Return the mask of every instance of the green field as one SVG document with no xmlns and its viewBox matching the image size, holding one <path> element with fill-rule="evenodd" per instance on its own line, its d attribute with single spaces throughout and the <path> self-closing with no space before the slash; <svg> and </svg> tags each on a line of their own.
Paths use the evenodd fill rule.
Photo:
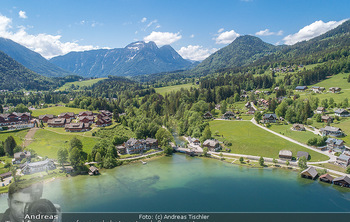
<svg viewBox="0 0 350 222">
<path fill-rule="evenodd" d="M 337 127 L 341 129 L 347 136 L 340 138 L 340 139 L 344 140 L 347 144 L 345 145 L 349 146 L 350 142 L 350 118 L 342 118 L 340 122 L 337 124 L 338 123 L 332 124 L 331 125 L 331 126 Z"/>
<path fill-rule="evenodd" d="M 213 135 L 217 132 L 219 136 L 213 136 L 216 138 L 221 141 L 226 140 L 232 143 L 232 146 L 229 147 L 232 153 L 244 154 L 251 155 L 269 157 L 274 158 L 278 158 L 279 151 L 283 149 L 291 150 L 293 153 L 293 157 L 296 157 L 297 151 L 305 151 L 309 153 L 311 158 L 310 161 L 321 161 L 328 160 L 328 157 L 288 141 L 264 130 L 256 126 L 248 121 L 227 121 L 215 120 L 210 122 L 210 127 Z"/>
<path fill-rule="evenodd" d="M 50 158 L 57 158 L 57 153 L 58 149 L 62 148 L 69 148 L 69 141 L 75 136 L 82 141 L 83 145 L 83 149 L 86 153 L 90 153 L 93 147 L 97 142 L 99 138 L 90 137 L 86 137 L 76 134 L 72 133 L 68 134 L 61 134 L 44 129 L 39 129 L 34 136 L 34 141 L 27 147 L 37 151 L 38 155 L 42 157 L 47 156 Z"/>
<path fill-rule="evenodd" d="M 350 99 L 350 83 L 346 82 L 349 75 L 349 73 L 342 73 L 333 76 L 309 87 L 310 88 L 313 86 L 325 87 L 325 92 L 321 94 L 316 94 L 309 92 L 303 93 L 299 93 L 301 98 L 306 98 L 310 96 L 316 97 L 320 99 L 320 100 L 333 98 L 336 103 L 341 102 L 346 98 Z M 339 87 L 342 89 L 340 93 L 335 94 L 333 93 L 327 92 L 330 87 Z"/>
<path fill-rule="evenodd" d="M 200 86 L 196 85 L 191 84 L 193 83 L 187 83 L 189 84 L 176 85 L 172 86 L 168 86 L 159 88 L 155 88 L 156 93 L 158 93 L 164 96 L 164 95 L 173 91 L 177 91 L 181 89 L 181 88 L 186 89 L 188 89 L 192 87 L 198 88 Z"/>
<path fill-rule="evenodd" d="M 0 141 L 5 141 L 9 136 L 13 136 L 17 144 L 20 145 L 23 143 L 24 138 L 28 132 L 30 130 L 28 129 L 24 129 L 22 130 L 8 131 L 4 131 L 0 132 Z"/>
<path fill-rule="evenodd" d="M 73 84 L 76 86 L 82 87 L 85 86 L 90 86 L 104 79 L 108 79 L 106 78 L 96 78 L 98 79 L 94 79 L 82 81 L 78 81 L 66 83 L 57 90 L 62 91 L 70 89 Z"/>
<path fill-rule="evenodd" d="M 291 130 L 292 126 L 292 124 L 284 125 L 278 125 L 272 124 L 269 128 L 269 129 L 282 135 L 286 136 L 295 140 L 302 143 L 306 144 L 309 139 L 312 138 L 317 137 L 321 137 L 309 131 L 295 131 Z"/>
<path fill-rule="evenodd" d="M 85 111 L 87 110 L 76 108 L 67 107 L 61 106 L 52 106 L 54 107 L 50 107 L 41 109 L 37 109 L 32 111 L 32 116 L 37 117 L 40 115 L 51 114 L 58 116 L 59 114 L 67 112 L 72 112 L 76 114 L 80 113 L 79 112 Z"/>
</svg>

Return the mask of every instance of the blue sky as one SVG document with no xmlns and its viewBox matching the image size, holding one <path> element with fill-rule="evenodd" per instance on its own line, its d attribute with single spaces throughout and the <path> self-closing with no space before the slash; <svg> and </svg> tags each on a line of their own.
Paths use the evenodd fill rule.
<svg viewBox="0 0 350 222">
<path fill-rule="evenodd" d="M 158 46 L 169 44 L 185 58 L 196 60 L 201 60 L 217 50 L 227 45 L 240 35 L 254 35 L 271 44 L 293 44 L 298 41 L 309 39 L 337 26 L 350 17 L 349 9 L 350 5 L 349 0 L 250 0 L 173 0 L 73 0 L 0 0 L 0 36 L 11 39 L 41 54 L 47 58 L 67 53 L 71 51 L 77 51 L 101 48 L 121 48 L 134 41 L 143 40 L 156 42 Z"/>
</svg>

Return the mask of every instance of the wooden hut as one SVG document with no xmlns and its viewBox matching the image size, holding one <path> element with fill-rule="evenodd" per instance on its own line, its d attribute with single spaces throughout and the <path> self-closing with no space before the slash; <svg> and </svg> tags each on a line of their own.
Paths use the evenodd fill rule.
<svg viewBox="0 0 350 222">
<path fill-rule="evenodd" d="M 328 174 L 321 175 L 319 179 L 320 179 L 320 181 L 328 183 L 332 183 L 334 178 L 330 175 L 327 173 Z"/>
<path fill-rule="evenodd" d="M 343 177 L 338 177 L 333 180 L 333 182 L 336 186 L 337 185 L 344 187 L 350 187 L 350 178 L 347 176 L 341 176 Z"/>
<path fill-rule="evenodd" d="M 281 150 L 279 153 L 279 158 L 282 159 L 292 160 L 292 152 L 289 150 Z"/>
<path fill-rule="evenodd" d="M 91 166 L 89 169 L 89 173 L 90 177 L 92 175 L 98 175 L 99 173 L 98 167 L 97 169 L 95 166 Z"/>
<path fill-rule="evenodd" d="M 318 173 L 315 168 L 311 166 L 312 167 L 309 167 L 303 171 L 301 173 L 301 177 L 307 178 L 310 179 L 315 179 L 318 175 Z"/>
<path fill-rule="evenodd" d="M 297 157 L 298 161 L 303 155 L 306 159 L 307 161 L 309 157 L 309 153 L 307 152 L 302 151 L 298 151 L 297 153 Z"/>
</svg>

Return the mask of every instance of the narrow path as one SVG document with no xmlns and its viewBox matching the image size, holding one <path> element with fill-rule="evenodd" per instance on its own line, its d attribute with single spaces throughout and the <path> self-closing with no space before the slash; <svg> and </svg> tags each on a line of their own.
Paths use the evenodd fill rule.
<svg viewBox="0 0 350 222">
<path fill-rule="evenodd" d="M 23 146 L 26 147 L 31 144 L 34 139 L 33 139 L 36 132 L 39 128 L 35 127 L 33 128 L 31 128 L 28 132 L 24 138 Z"/>
<path fill-rule="evenodd" d="M 261 128 L 282 138 L 294 143 L 298 145 L 302 146 L 306 148 L 322 154 L 327 155 L 330 159 L 327 161 L 325 162 L 331 162 L 336 161 L 336 157 L 333 155 L 325 151 L 323 151 L 317 150 L 317 149 L 307 145 L 299 142 L 295 140 L 280 134 L 273 131 L 262 126 L 258 124 L 257 123 L 254 118 L 251 121 L 252 123 Z"/>
<path fill-rule="evenodd" d="M 117 160 L 131 160 L 138 159 L 149 156 L 150 155 L 152 155 L 157 153 L 164 152 L 162 150 L 160 151 L 158 151 L 151 153 L 143 155 L 140 156 L 127 158 L 119 159 Z"/>
</svg>

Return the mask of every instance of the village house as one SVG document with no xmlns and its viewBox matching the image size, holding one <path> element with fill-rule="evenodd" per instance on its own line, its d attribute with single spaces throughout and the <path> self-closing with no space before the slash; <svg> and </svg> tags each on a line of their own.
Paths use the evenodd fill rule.
<svg viewBox="0 0 350 222">
<path fill-rule="evenodd" d="M 281 159 L 288 160 L 292 160 L 292 152 L 289 150 L 280 150 L 279 153 L 279 158 Z"/>
<path fill-rule="evenodd" d="M 196 145 L 200 145 L 200 140 L 196 138 L 192 137 L 194 138 L 191 138 L 190 135 L 187 139 L 190 144 L 192 143 L 192 144 Z"/>
<path fill-rule="evenodd" d="M 67 113 L 62 113 L 57 117 L 61 118 L 73 120 L 75 118 L 75 114 L 72 112 L 65 112 Z"/>
<path fill-rule="evenodd" d="M 127 153 L 126 147 L 122 145 L 118 145 L 120 146 L 116 146 L 116 148 L 118 152 L 118 153 L 122 155 Z"/>
<path fill-rule="evenodd" d="M 25 113 L 19 113 L 13 112 L 9 114 L 0 114 L 0 126 L 10 125 L 26 123 L 30 122 L 31 118 L 32 120 L 31 114 L 27 112 Z"/>
<path fill-rule="evenodd" d="M 327 173 L 328 174 L 324 174 L 319 177 L 320 181 L 328 183 L 332 183 L 334 178 L 330 175 Z"/>
<path fill-rule="evenodd" d="M 306 86 L 298 86 L 294 89 L 298 91 L 304 91 L 309 88 Z"/>
<path fill-rule="evenodd" d="M 106 117 L 112 118 L 113 115 L 110 111 L 106 110 L 102 110 L 98 111 L 100 112 L 97 116 L 97 118 L 101 118 Z"/>
<path fill-rule="evenodd" d="M 327 148 L 330 150 L 332 150 L 336 152 L 340 152 L 345 148 L 344 141 L 339 139 L 332 138 L 328 138 L 326 141 L 327 144 Z"/>
<path fill-rule="evenodd" d="M 322 114 L 326 112 L 326 109 L 323 107 L 319 107 L 313 112 L 317 114 Z"/>
<path fill-rule="evenodd" d="M 339 93 L 341 90 L 341 88 L 337 87 L 333 87 L 329 88 L 329 91 L 333 93 Z"/>
<path fill-rule="evenodd" d="M 95 166 L 91 166 L 89 169 L 89 174 L 90 176 L 94 175 L 98 175 L 99 173 L 98 167 L 97 169 Z"/>
<path fill-rule="evenodd" d="M 320 129 L 320 131 L 323 137 L 324 136 L 331 136 L 338 137 L 343 135 L 343 133 L 341 129 L 336 127 L 327 126 L 325 127 Z"/>
<path fill-rule="evenodd" d="M 222 117 L 222 119 L 230 119 L 235 117 L 235 115 L 232 111 L 229 111 L 225 112 L 225 113 Z"/>
<path fill-rule="evenodd" d="M 327 116 L 322 116 L 321 119 L 322 122 L 329 123 L 333 123 L 333 119 L 335 119 L 331 116 L 325 115 Z"/>
<path fill-rule="evenodd" d="M 88 116 L 93 116 L 93 112 L 91 111 L 84 111 L 79 113 L 79 117 Z"/>
<path fill-rule="evenodd" d="M 99 127 L 103 127 L 108 126 L 112 124 L 112 121 L 109 117 L 105 116 L 107 117 L 98 118 L 98 120 L 96 122 L 96 126 Z"/>
<path fill-rule="evenodd" d="M 304 151 L 298 151 L 297 154 L 297 159 L 298 161 L 301 157 L 305 157 L 305 158 L 307 161 L 309 157 L 309 153 Z"/>
<path fill-rule="evenodd" d="M 207 147 L 208 149 L 208 151 L 212 151 L 215 152 L 219 150 L 221 149 L 219 148 L 221 148 L 218 140 L 216 140 L 208 139 L 203 142 L 203 147 Z"/>
<path fill-rule="evenodd" d="M 296 131 L 305 131 L 305 128 L 303 124 L 293 124 L 293 125 L 292 129 Z"/>
<path fill-rule="evenodd" d="M 276 114 L 264 114 L 263 119 L 263 123 L 275 123 L 277 121 L 277 117 Z"/>
<path fill-rule="evenodd" d="M 342 154 L 336 158 L 336 163 L 341 166 L 346 167 L 350 164 L 350 156 L 343 154 Z"/>
<path fill-rule="evenodd" d="M 259 106 L 268 107 L 269 103 L 267 100 L 263 99 L 259 99 L 258 102 L 258 104 Z"/>
<path fill-rule="evenodd" d="M 301 177 L 311 179 L 313 180 L 314 179 L 318 176 L 318 172 L 316 170 L 313 166 L 311 166 L 309 167 L 303 171 L 301 173 Z"/>
<path fill-rule="evenodd" d="M 336 186 L 337 185 L 344 187 L 350 187 L 350 178 L 347 176 L 340 176 L 342 177 L 338 177 L 333 180 L 333 182 Z"/>
<path fill-rule="evenodd" d="M 65 128 L 66 132 L 84 132 L 90 130 L 90 125 L 89 123 L 85 123 L 79 122 L 81 123 L 70 123 L 65 125 Z"/>
<path fill-rule="evenodd" d="M 48 122 L 47 123 L 49 127 L 65 127 L 66 124 L 70 123 L 70 119 L 58 118 L 53 119 L 48 120 Z"/>
<path fill-rule="evenodd" d="M 23 159 L 25 159 L 30 160 L 31 156 L 31 153 L 28 151 L 22 151 L 24 152 L 20 152 L 14 153 L 14 159 L 12 159 L 12 163 L 15 164 L 20 164 Z"/>
<path fill-rule="evenodd" d="M 35 173 L 40 172 L 51 170 L 57 169 L 56 168 L 56 167 L 53 161 L 54 160 L 49 159 L 45 159 L 47 160 L 37 162 L 29 163 L 25 163 L 22 169 L 22 173 L 25 174 L 31 174 Z"/>
<path fill-rule="evenodd" d="M 79 122 L 93 124 L 95 119 L 94 116 L 83 116 L 79 118 Z"/>
<path fill-rule="evenodd" d="M 216 110 L 220 110 L 221 106 L 220 104 L 216 104 L 215 107 Z"/>
<path fill-rule="evenodd" d="M 350 115 L 350 114 L 347 110 L 343 109 L 338 109 L 334 111 L 335 115 L 341 117 L 349 117 Z"/>
<path fill-rule="evenodd" d="M 213 118 L 213 116 L 210 112 L 206 112 L 203 116 L 204 119 L 209 119 Z"/>
<path fill-rule="evenodd" d="M 54 115 L 50 114 L 46 114 L 44 115 L 40 115 L 39 117 L 39 121 L 43 121 L 41 122 L 46 123 L 50 120 L 54 118 Z"/>
<path fill-rule="evenodd" d="M 256 110 L 257 109 L 253 106 L 251 106 L 248 111 L 247 114 L 252 114 L 250 115 L 255 114 Z"/>
<path fill-rule="evenodd" d="M 310 88 L 314 91 L 313 92 L 317 93 L 321 93 L 326 89 L 324 87 L 312 86 L 312 88 Z"/>
<path fill-rule="evenodd" d="M 127 154 L 139 153 L 150 149 L 154 149 L 158 148 L 158 139 L 148 138 L 146 140 L 142 139 L 139 140 L 134 138 L 130 138 L 129 140 L 122 144 L 124 145 L 121 146 L 124 146 Z"/>
</svg>

